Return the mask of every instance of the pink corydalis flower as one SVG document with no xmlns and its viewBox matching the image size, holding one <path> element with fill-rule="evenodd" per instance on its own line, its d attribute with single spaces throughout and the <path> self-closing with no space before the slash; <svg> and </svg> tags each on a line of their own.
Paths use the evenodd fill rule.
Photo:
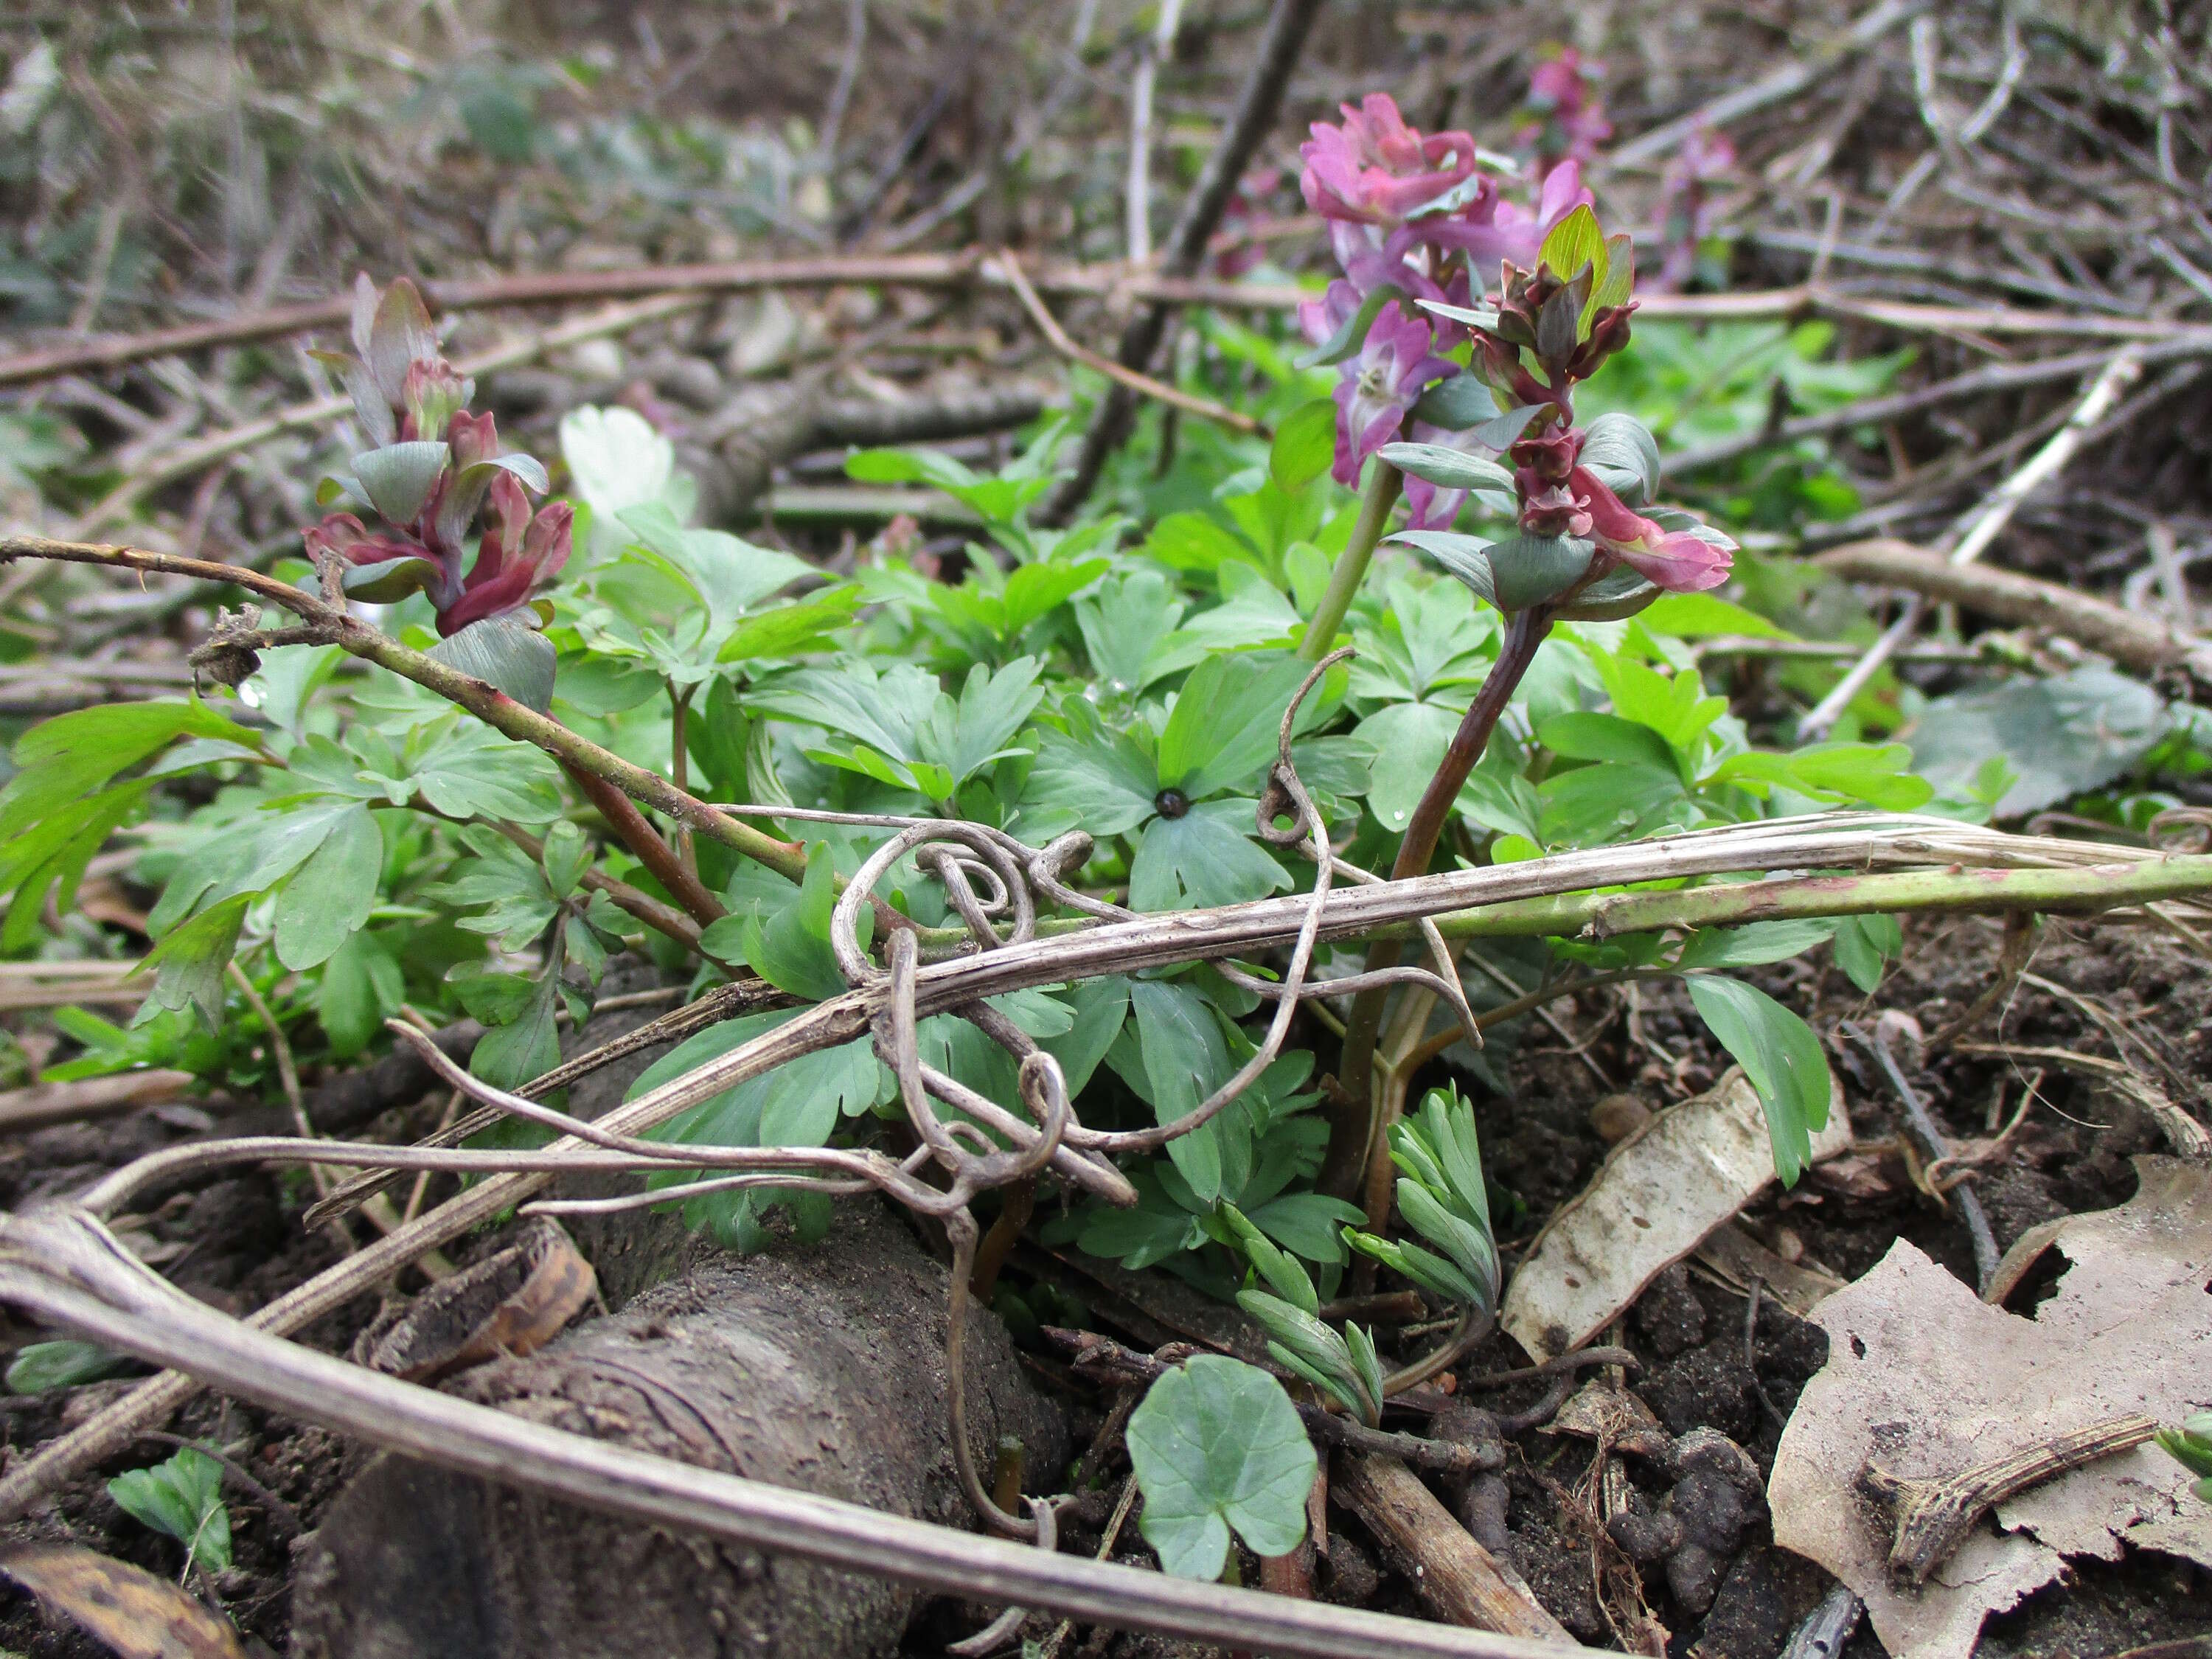
<svg viewBox="0 0 2212 1659">
<path fill-rule="evenodd" d="M 1371 325 L 1358 356 L 1344 363 L 1334 396 L 1338 408 L 1336 447 L 1332 477 L 1348 488 L 1356 487 L 1366 458 L 1395 439 L 1410 409 L 1429 386 L 1457 372 L 1457 366 L 1431 352 L 1432 331 L 1427 321 L 1410 318 L 1395 303 L 1384 306 Z"/>
<path fill-rule="evenodd" d="M 356 298 L 354 333 L 363 355 L 343 361 L 357 391 L 357 415 L 389 441 L 420 445 L 442 440 L 434 476 L 412 491 L 370 492 L 387 517 L 385 528 L 374 532 L 353 513 L 332 514 L 301 533 L 313 562 L 344 567 L 346 592 L 370 602 L 390 603 L 419 590 L 430 599 L 441 635 L 450 636 L 472 623 L 518 612 L 564 567 L 571 549 L 573 509 L 561 502 L 533 513 L 527 491 L 546 488 L 544 470 L 526 456 L 502 454 L 495 416 L 465 410 L 471 384 L 439 356 L 427 311 L 410 285 L 397 283 L 380 297 L 365 282 Z M 482 516 L 474 559 L 469 558 L 468 537 Z"/>
<path fill-rule="evenodd" d="M 1578 206 L 1595 204 L 1594 194 L 1582 184 L 1579 165 L 1569 161 L 1552 169 L 1543 179 L 1534 210 L 1504 198 L 1493 188 L 1458 212 L 1418 220 L 1412 228 L 1430 246 L 1465 252 L 1471 267 L 1480 272 L 1494 274 L 1504 262 L 1525 270 L 1535 265 L 1545 236 Z"/>
<path fill-rule="evenodd" d="M 573 507 L 566 501 L 554 502 L 532 514 L 521 484 L 503 472 L 492 482 L 483 516 L 483 531 L 477 558 L 453 602 L 439 610 L 437 625 L 441 635 L 449 636 L 471 623 L 522 609 L 539 588 L 550 584 L 565 565 L 571 551 Z"/>
<path fill-rule="evenodd" d="M 1282 177 L 1278 168 L 1264 167 L 1249 169 L 1240 179 L 1223 212 L 1220 228 L 1209 245 L 1214 273 L 1224 280 L 1234 280 L 1260 264 L 1267 256 L 1264 246 L 1252 233 L 1266 223 L 1266 204 L 1280 185 Z"/>
<path fill-rule="evenodd" d="M 1402 223 L 1410 212 L 1465 180 L 1476 168 L 1476 149 L 1471 136 L 1460 131 L 1425 137 L 1406 123 L 1392 97 L 1372 93 L 1359 106 L 1342 105 L 1343 125 L 1313 123 L 1310 140 L 1301 147 L 1303 194 L 1312 210 L 1327 219 L 1391 227 Z"/>
<path fill-rule="evenodd" d="M 1633 511 L 1588 469 L 1576 465 L 1562 490 L 1580 500 L 1589 528 L 1571 533 L 1592 535 L 1602 549 L 1666 592 L 1698 592 L 1718 586 L 1727 580 L 1732 568 L 1732 552 L 1688 530 L 1672 532 Z"/>
<path fill-rule="evenodd" d="M 1603 64 L 1586 59 L 1574 47 L 1567 47 L 1536 66 L 1532 72 L 1525 106 L 1534 118 L 1516 135 L 1521 143 L 1534 150 L 1540 170 L 1547 173 L 1563 162 L 1590 161 L 1613 131 L 1597 94 L 1597 82 L 1604 75 Z"/>
<path fill-rule="evenodd" d="M 1665 290 L 1678 290 L 1687 282 L 1694 270 L 1699 242 L 1710 233 L 1712 216 L 1710 187 L 1735 171 L 1737 159 L 1732 142 L 1720 131 L 1700 123 L 1686 135 L 1665 173 L 1659 210 L 1663 256 L 1653 285 Z"/>
</svg>

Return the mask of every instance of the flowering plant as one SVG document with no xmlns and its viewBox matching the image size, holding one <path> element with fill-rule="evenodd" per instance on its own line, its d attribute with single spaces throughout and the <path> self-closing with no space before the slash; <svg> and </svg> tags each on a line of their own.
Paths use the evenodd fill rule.
<svg viewBox="0 0 2212 1659">
<path fill-rule="evenodd" d="M 1395 879 L 1426 872 L 1460 792 L 1554 621 L 1626 617 L 1666 592 L 1709 590 L 1728 579 L 1735 543 L 1686 515 L 1650 506 L 1661 471 L 1656 440 L 1631 416 L 1610 415 L 1578 425 L 1573 391 L 1630 340 L 1636 262 L 1631 237 L 1604 234 L 1571 153 L 1544 171 L 1533 216 L 1514 215 L 1462 133 L 1425 138 L 1405 125 L 1388 98 L 1372 97 L 1306 145 L 1305 197 L 1328 219 L 1344 275 L 1301 314 L 1308 336 L 1328 338 L 1318 359 L 1340 362 L 1334 476 L 1353 486 L 1373 456 L 1362 514 L 1306 635 L 1303 653 L 1315 660 L 1329 650 L 1401 489 L 1412 520 L 1393 539 L 1422 551 L 1509 618 L 1498 657 L 1408 817 L 1391 872 Z M 1387 992 L 1376 987 L 1354 999 L 1339 1077 L 1350 1099 L 1367 1101 Z M 1555 113 L 1575 116 L 1577 141 L 1594 141 L 1603 122 L 1581 89 L 1580 63 L 1560 60 L 1549 88 Z M 1325 1186 L 1342 1196 L 1364 1154 L 1355 1112 L 1332 1139 Z M 1470 495 L 1515 532 L 1497 540 L 1449 530 Z M 1497 258 L 1498 282 L 1477 305 L 1478 257 Z M 1395 963 L 1395 943 L 1370 947 L 1370 973 Z"/>
<path fill-rule="evenodd" d="M 1394 438 L 1425 392 L 1461 373 L 1460 366 L 1443 356 L 1468 337 L 1447 306 L 1462 308 L 1512 264 L 1532 264 L 1546 234 L 1590 198 L 1572 161 L 1545 175 L 1533 210 L 1507 198 L 1465 131 L 1425 136 L 1406 124 L 1393 99 L 1378 93 L 1342 110 L 1342 125 L 1316 122 L 1303 150 L 1302 191 L 1309 204 L 1330 224 L 1333 246 L 1344 274 L 1300 309 L 1301 326 L 1318 349 L 1310 361 L 1341 364 L 1334 477 L 1354 487 L 1367 458 Z M 1444 500 L 1427 491 L 1408 497 L 1419 526 L 1448 523 L 1464 495 Z"/>
<path fill-rule="evenodd" d="M 529 454 L 501 453 L 495 417 L 467 411 L 475 386 L 441 356 L 428 313 L 415 285 L 402 277 L 380 295 L 364 273 L 356 283 L 352 331 L 356 354 L 318 353 L 339 368 L 362 430 L 374 447 L 353 457 L 351 473 L 324 479 L 316 494 L 319 506 L 350 501 L 382 519 L 384 528 L 373 531 L 355 511 L 335 511 L 302 533 L 308 556 L 351 597 L 386 604 L 422 591 L 433 604 L 438 632 L 449 639 L 477 623 L 532 633 L 546 618 L 532 599 L 562 570 L 571 550 L 573 509 L 563 501 L 533 509 L 529 496 L 550 488 L 544 468 Z M 550 647 L 506 639 L 504 654 L 544 664 L 550 684 Z"/>
<path fill-rule="evenodd" d="M 1524 102 L 1526 121 L 1516 137 L 1521 144 L 1534 151 L 1540 173 L 1547 175 L 1560 164 L 1589 161 L 1613 132 L 1596 87 L 1606 73 L 1603 64 L 1586 58 L 1574 47 L 1564 47 L 1534 68 Z"/>
<path fill-rule="evenodd" d="M 1506 263 L 1502 293 L 1493 312 L 1430 304 L 1427 308 L 1463 324 L 1474 334 L 1471 368 L 1505 410 L 1457 442 L 1377 446 L 1385 461 L 1440 489 L 1509 486 L 1519 536 L 1496 544 L 1430 530 L 1419 521 L 1400 538 L 1422 549 L 1503 611 L 1543 606 L 1553 615 L 1588 617 L 1630 614 L 1663 591 L 1693 592 L 1717 586 L 1729 576 L 1734 542 L 1680 514 L 1638 511 L 1657 487 L 1656 442 L 1627 416 L 1601 417 L 1587 428 L 1576 425 L 1572 390 L 1628 341 L 1635 305 L 1633 242 L 1626 234 L 1607 239 L 1587 204 L 1577 207 L 1548 236 L 1528 272 Z M 1469 452 L 1485 443 L 1503 444 L 1512 471 Z"/>
</svg>

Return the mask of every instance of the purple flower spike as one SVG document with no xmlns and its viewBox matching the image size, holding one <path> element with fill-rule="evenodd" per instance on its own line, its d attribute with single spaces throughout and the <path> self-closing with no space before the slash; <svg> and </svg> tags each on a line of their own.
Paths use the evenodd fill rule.
<svg viewBox="0 0 2212 1659">
<path fill-rule="evenodd" d="M 1343 125 L 1314 123 L 1311 139 L 1300 149 L 1305 165 L 1300 185 L 1307 202 L 1317 214 L 1330 220 L 1395 228 L 1408 213 L 1461 182 L 1476 169 L 1475 145 L 1470 135 L 1458 131 L 1425 137 L 1406 124 L 1393 98 L 1373 93 L 1358 106 L 1342 106 Z"/>
<path fill-rule="evenodd" d="M 1356 487 L 1366 457 L 1395 440 L 1409 410 L 1430 386 L 1458 372 L 1457 366 L 1431 352 L 1432 332 L 1428 322 L 1409 317 L 1395 304 L 1385 306 L 1369 330 L 1359 356 L 1345 362 L 1334 395 L 1338 408 L 1337 440 L 1333 476 L 1348 488 Z"/>
</svg>

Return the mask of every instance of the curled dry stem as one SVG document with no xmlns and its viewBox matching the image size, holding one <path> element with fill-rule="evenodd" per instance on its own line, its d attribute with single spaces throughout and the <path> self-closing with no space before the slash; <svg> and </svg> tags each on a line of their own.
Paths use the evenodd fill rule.
<svg viewBox="0 0 2212 1659">
<path fill-rule="evenodd" d="M 2101 1421 L 2033 1444 L 1989 1462 L 1944 1478 L 1907 1478 L 1870 1462 L 1861 1470 L 1860 1484 L 1891 1510 L 1895 1528 L 1888 1561 L 1892 1573 L 1907 1585 L 1918 1586 L 1952 1554 L 1980 1517 L 1995 1505 L 2034 1486 L 2093 1462 L 2130 1449 L 2150 1440 L 2159 1427 L 2154 1419 L 2137 1413 Z"/>
<path fill-rule="evenodd" d="M 1464 912 L 1463 931 L 1550 932 L 1625 903 L 1675 903 L 1702 916 L 1715 907 L 1707 890 L 1557 900 L 1596 888 L 1753 871 L 1834 869 L 1904 872 L 1771 883 L 1756 908 L 1808 915 L 1880 909 L 2101 908 L 2212 892 L 2212 859 L 2008 835 L 1940 819 L 1842 813 L 1747 825 L 1401 881 L 1332 888 L 1319 903 L 1318 938 L 1358 939 Z M 1100 919 L 1086 930 L 1013 942 L 916 968 L 913 979 L 915 1017 L 964 1010 L 1010 991 L 1174 963 L 1249 956 L 1295 941 L 1317 909 L 1310 895 L 1273 899 L 1206 912 L 1126 918 L 1065 886 L 1060 873 L 1082 856 L 1089 840 L 1075 833 L 1040 851 L 1021 849 L 1035 891 L 1054 904 Z M 292 1290 L 252 1316 L 250 1331 L 288 1334 L 371 1290 L 428 1250 L 442 1248 L 532 1198 L 551 1176 L 541 1169 L 496 1173 Z M 878 989 L 837 995 L 607 1113 L 596 1128 L 639 1136 L 695 1105 L 793 1059 L 866 1036 Z M 15 1513 L 91 1465 L 126 1449 L 137 1429 L 167 1417 L 201 1384 L 173 1370 L 155 1376 L 0 1474 L 0 1517 Z M 1059 1151 L 1099 1149 L 1079 1141 L 1071 1119 Z M 544 1150 L 568 1154 L 588 1150 L 572 1137 Z M 227 1387 L 228 1370 L 202 1369 L 201 1378 Z M 1458 1358 L 1448 1345 L 1436 1370 Z"/>
</svg>

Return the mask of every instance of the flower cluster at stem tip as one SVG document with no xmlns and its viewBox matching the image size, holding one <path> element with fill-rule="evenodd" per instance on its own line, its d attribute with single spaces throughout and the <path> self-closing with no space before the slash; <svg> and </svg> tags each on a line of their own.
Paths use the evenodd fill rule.
<svg viewBox="0 0 2212 1659">
<path fill-rule="evenodd" d="M 503 620 L 531 624 L 540 619 L 532 599 L 564 568 L 571 549 L 573 508 L 562 501 L 532 508 L 529 495 L 545 493 L 549 481 L 542 465 L 528 455 L 501 453 L 494 416 L 467 411 L 474 385 L 441 356 L 431 319 L 418 290 L 403 277 L 380 295 L 364 273 L 356 283 L 351 329 L 356 354 L 316 353 L 340 370 L 362 430 L 374 447 L 354 458 L 352 475 L 325 479 L 318 492 L 319 505 L 349 499 L 374 509 L 386 527 L 373 532 L 355 512 L 335 512 L 302 533 L 307 550 L 319 568 L 335 565 L 349 596 L 386 604 L 420 590 L 431 599 L 440 635 L 451 636 L 473 623 Z"/>
<path fill-rule="evenodd" d="M 1575 153 L 1609 131 L 1586 88 L 1581 61 L 1561 55 L 1540 88 L 1570 143 L 1538 179 L 1533 210 L 1509 200 L 1467 132 L 1425 135 L 1407 125 L 1391 98 L 1378 93 L 1342 110 L 1342 125 L 1317 122 L 1303 149 L 1304 198 L 1328 222 L 1342 275 L 1299 309 L 1302 329 L 1322 349 L 1316 360 L 1340 363 L 1334 477 L 1355 488 L 1370 456 L 1401 441 L 1485 461 L 1510 459 L 1515 512 L 1523 538 L 1588 545 L 1593 556 L 1573 581 L 1579 592 L 1626 565 L 1661 591 L 1698 592 L 1727 580 L 1734 544 L 1702 526 L 1666 526 L 1638 511 L 1600 468 L 1583 464 L 1589 434 L 1576 423 L 1572 390 L 1628 343 L 1635 303 L 1632 240 L 1602 234 Z M 1450 481 L 1468 468 L 1406 467 L 1405 495 L 1413 532 L 1448 528 L 1471 492 Z M 1629 493 L 1636 501 L 1657 481 L 1640 471 Z"/>
</svg>

